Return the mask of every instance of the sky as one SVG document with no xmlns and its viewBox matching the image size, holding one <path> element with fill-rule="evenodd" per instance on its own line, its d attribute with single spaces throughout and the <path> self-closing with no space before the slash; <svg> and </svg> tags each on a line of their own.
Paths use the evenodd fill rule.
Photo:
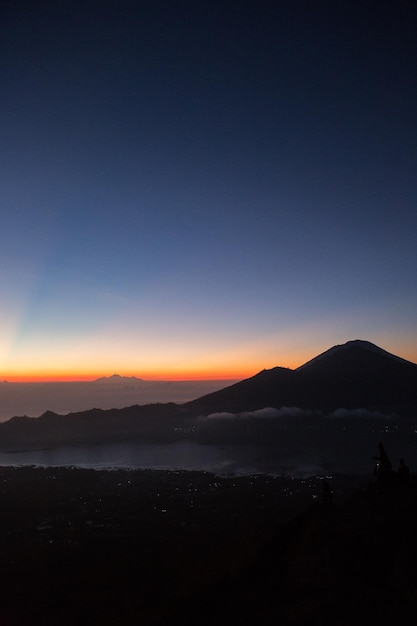
<svg viewBox="0 0 417 626">
<path fill-rule="evenodd" d="M 116 373 L 153 379 L 243 378 L 274 366 L 296 367 L 332 346 L 356 338 L 367 340 L 417 363 L 417 244 L 416 11 L 412 2 L 300 1 L 106 0 L 2 1 L 0 13 L 0 378 L 11 380 L 83 379 Z"/>
</svg>

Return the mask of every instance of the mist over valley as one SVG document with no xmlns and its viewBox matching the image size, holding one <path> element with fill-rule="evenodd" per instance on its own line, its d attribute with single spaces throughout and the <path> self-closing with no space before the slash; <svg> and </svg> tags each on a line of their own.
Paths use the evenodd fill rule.
<svg viewBox="0 0 417 626">
<path fill-rule="evenodd" d="M 82 382 L 10 382 L 4 381 L 0 383 L 0 422 L 5 421 L 15 416 L 23 416 L 38 417 L 47 411 L 63 414 L 84 411 L 94 408 L 106 410 L 111 409 L 119 409 L 136 404 L 141 405 L 153 403 L 165 403 L 170 402 L 183 403 L 220 389 L 235 382 L 230 380 L 183 380 L 151 381 L 135 377 L 113 376 Z"/>
</svg>

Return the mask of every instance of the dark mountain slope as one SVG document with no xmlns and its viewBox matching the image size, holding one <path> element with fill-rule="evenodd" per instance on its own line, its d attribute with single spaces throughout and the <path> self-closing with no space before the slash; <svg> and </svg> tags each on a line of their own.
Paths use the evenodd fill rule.
<svg viewBox="0 0 417 626">
<path fill-rule="evenodd" d="M 294 372 L 286 368 L 276 367 L 269 370 L 264 370 L 250 378 L 218 391 L 201 397 L 184 405 L 187 410 L 205 415 L 212 413 L 226 411 L 232 412 L 249 411 L 270 406 L 278 406 L 277 402 L 279 399 L 279 406 L 294 406 L 297 402 L 297 390 L 295 385 Z"/>
<path fill-rule="evenodd" d="M 228 584 L 216 590 L 213 602 L 200 622 L 204 624 L 222 623 L 237 626 L 257 624 L 261 626 L 350 626 L 356 623 L 414 625 L 417 607 L 417 571 L 415 562 L 417 511 L 416 483 L 414 476 L 408 485 L 395 484 L 384 489 L 375 483 L 355 494 L 344 504 L 328 504 L 317 502 L 276 532 L 245 571 Z"/>
<path fill-rule="evenodd" d="M 417 408 L 417 365 L 393 355 L 368 342 L 357 340 L 332 348 L 295 370 L 276 368 L 263 371 L 253 377 L 214 393 L 202 397 L 185 405 L 189 410 L 197 410 L 204 414 L 220 411 L 236 412 L 259 409 L 268 406 L 278 408 L 289 406 L 330 411 L 340 408 L 363 408 L 388 412 L 413 413 Z"/>
<path fill-rule="evenodd" d="M 357 340 L 335 347 L 294 371 L 299 385 L 312 407 L 316 406 L 322 409 L 332 409 L 340 407 L 350 408 L 365 407 L 371 410 L 383 410 L 389 412 L 410 412 L 417 408 L 417 365 L 395 356 L 366 341 Z"/>
<path fill-rule="evenodd" d="M 190 418 L 185 416 L 178 405 L 171 403 L 133 406 L 122 409 L 106 410 L 96 409 L 65 415 L 60 415 L 50 412 L 46 412 L 38 418 L 16 417 L 0 424 L 0 450 L 40 449 L 63 445 L 98 445 L 108 443 L 131 442 L 169 442 L 179 438 L 176 429 L 187 429 Z"/>
</svg>

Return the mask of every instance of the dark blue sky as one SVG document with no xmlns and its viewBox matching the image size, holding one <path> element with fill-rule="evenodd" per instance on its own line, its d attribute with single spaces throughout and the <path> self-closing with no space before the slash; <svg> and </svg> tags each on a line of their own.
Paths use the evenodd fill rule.
<svg viewBox="0 0 417 626">
<path fill-rule="evenodd" d="M 336 343 L 359 337 L 417 361 L 416 57 L 416 11 L 412 2 L 208 2 L 199 1 L 107 2 L 2 2 L 0 51 L 2 96 L 0 104 L 0 277 L 2 290 L 0 375 L 136 373 L 140 375 L 245 374 L 276 365 L 296 365 Z"/>
</svg>

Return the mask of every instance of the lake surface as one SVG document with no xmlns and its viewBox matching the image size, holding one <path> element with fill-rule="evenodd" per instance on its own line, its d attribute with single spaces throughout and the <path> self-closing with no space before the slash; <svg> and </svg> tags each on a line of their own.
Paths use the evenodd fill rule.
<svg viewBox="0 0 417 626">
<path fill-rule="evenodd" d="M 257 473 L 301 477 L 333 473 L 364 474 L 372 471 L 372 461 L 359 456 L 355 459 L 352 454 L 345 462 L 337 456 L 324 458 L 314 449 L 301 451 L 297 454 L 286 452 L 273 446 L 231 445 L 202 445 L 195 442 L 181 441 L 176 443 L 162 444 L 119 444 L 91 447 L 65 447 L 33 451 L 0 452 L 0 466 L 76 467 L 98 469 L 153 469 L 203 471 L 212 472 L 218 475 L 248 475 Z"/>
<path fill-rule="evenodd" d="M 216 446 L 184 441 L 170 444 L 120 444 L 92 447 L 67 447 L 35 451 L 0 452 L 0 466 L 19 466 L 28 465 L 57 467 L 64 466 L 99 469 L 180 469 L 194 471 L 208 471 L 220 475 L 247 475 L 257 473 L 266 473 L 276 475 L 285 475 L 304 476 L 325 473 L 325 468 L 315 459 L 279 458 L 273 448 L 238 445 Z"/>
</svg>

